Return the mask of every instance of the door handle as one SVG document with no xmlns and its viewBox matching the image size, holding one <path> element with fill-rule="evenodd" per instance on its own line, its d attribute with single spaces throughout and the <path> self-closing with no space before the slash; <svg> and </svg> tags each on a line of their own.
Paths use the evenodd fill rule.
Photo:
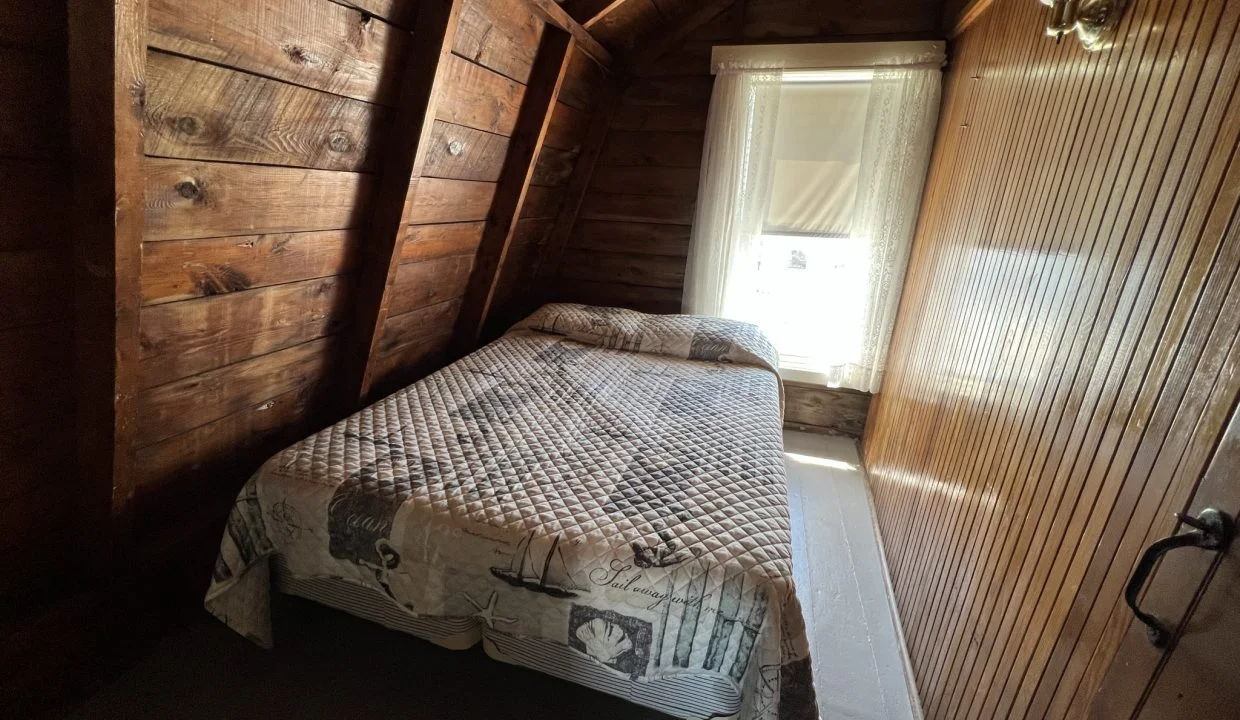
<svg viewBox="0 0 1240 720">
<path fill-rule="evenodd" d="M 1173 632 L 1163 621 L 1139 608 L 1139 596 L 1150 574 L 1160 558 L 1171 550 L 1188 547 L 1194 547 L 1219 552 L 1226 552 L 1234 533 L 1234 522 L 1228 514 L 1214 508 L 1206 508 L 1195 517 L 1177 514 L 1178 521 L 1195 529 L 1188 532 L 1161 539 L 1151 544 L 1144 552 L 1125 589 L 1125 598 L 1135 617 L 1146 625 L 1147 638 L 1157 649 L 1166 647 Z"/>
</svg>

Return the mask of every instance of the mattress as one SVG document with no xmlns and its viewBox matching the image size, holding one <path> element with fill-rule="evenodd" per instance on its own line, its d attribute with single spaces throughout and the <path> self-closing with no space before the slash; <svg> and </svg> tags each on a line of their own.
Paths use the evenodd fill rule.
<svg viewBox="0 0 1240 720">
<path fill-rule="evenodd" d="M 269 602 L 274 573 L 278 587 L 452 648 L 482 642 L 490 655 L 588 685 L 680 717 L 796 718 L 817 716 L 804 625 L 792 580 L 788 503 L 782 451 L 781 391 L 771 344 L 752 325 L 695 316 L 651 316 L 619 309 L 557 304 L 545 306 L 495 342 L 269 459 L 242 489 L 228 520 L 205 605 L 220 621 L 263 646 L 272 644 Z"/>
<path fill-rule="evenodd" d="M 332 578 L 299 578 L 292 575 L 280 557 L 273 558 L 273 580 L 278 591 L 307 599 L 452 650 L 463 650 L 482 642 L 485 652 L 494 659 L 532 669 L 652 708 L 673 717 L 700 720 L 735 717 L 739 707 L 740 698 L 731 682 L 713 674 L 682 674 L 639 680 L 619 675 L 566 645 L 537 638 L 517 636 L 488 626 L 472 617 L 418 617 L 407 612 L 381 591 Z"/>
</svg>

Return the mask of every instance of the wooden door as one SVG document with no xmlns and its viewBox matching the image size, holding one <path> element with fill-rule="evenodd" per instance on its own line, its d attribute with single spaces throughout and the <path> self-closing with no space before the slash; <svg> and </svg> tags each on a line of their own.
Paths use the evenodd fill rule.
<svg viewBox="0 0 1240 720">
<path fill-rule="evenodd" d="M 1170 550 L 1147 581 L 1138 607 L 1156 617 L 1172 633 L 1164 649 L 1153 646 L 1146 625 L 1133 618 L 1090 714 L 1098 718 L 1136 718 L 1140 720 L 1232 720 L 1240 716 L 1240 542 L 1231 542 L 1222 552 L 1192 547 Z M 1234 410 L 1207 468 L 1183 513 L 1195 518 L 1208 508 L 1220 510 L 1232 520 L 1240 515 L 1240 413 Z M 1177 534 L 1193 530 L 1181 523 L 1173 531 Z"/>
</svg>

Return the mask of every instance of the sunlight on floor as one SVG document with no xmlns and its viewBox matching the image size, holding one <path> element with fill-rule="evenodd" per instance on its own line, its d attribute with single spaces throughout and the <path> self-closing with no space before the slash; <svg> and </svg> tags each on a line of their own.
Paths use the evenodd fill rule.
<svg viewBox="0 0 1240 720">
<path fill-rule="evenodd" d="M 821 719 L 910 720 L 921 716 L 911 699 L 898 627 L 888 589 L 864 474 L 856 443 L 851 439 L 786 431 L 785 441 L 793 537 L 794 572 L 810 638 Z"/>
<path fill-rule="evenodd" d="M 837 460 L 833 458 L 819 457 L 788 452 L 784 454 L 788 458 L 798 463 L 849 471 L 853 471 L 857 469 L 856 465 Z"/>
</svg>

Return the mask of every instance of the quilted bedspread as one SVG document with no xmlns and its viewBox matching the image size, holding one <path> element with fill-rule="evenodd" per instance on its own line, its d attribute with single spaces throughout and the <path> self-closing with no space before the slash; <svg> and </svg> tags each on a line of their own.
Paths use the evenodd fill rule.
<svg viewBox="0 0 1240 720">
<path fill-rule="evenodd" d="M 781 394 L 774 349 L 754 326 L 697 316 L 655 316 L 610 308 L 555 304 L 543 308 L 482 349 L 274 456 L 243 487 L 228 521 L 205 606 L 227 625 L 263 646 L 271 645 L 269 560 L 278 553 L 297 578 L 331 577 L 381 590 L 401 610 L 421 617 L 472 617 L 491 630 L 557 642 L 634 681 L 680 673 L 709 673 L 728 678 L 742 697 L 741 718 L 817 717 L 804 626 L 792 579 L 789 515 L 782 449 Z"/>
</svg>

